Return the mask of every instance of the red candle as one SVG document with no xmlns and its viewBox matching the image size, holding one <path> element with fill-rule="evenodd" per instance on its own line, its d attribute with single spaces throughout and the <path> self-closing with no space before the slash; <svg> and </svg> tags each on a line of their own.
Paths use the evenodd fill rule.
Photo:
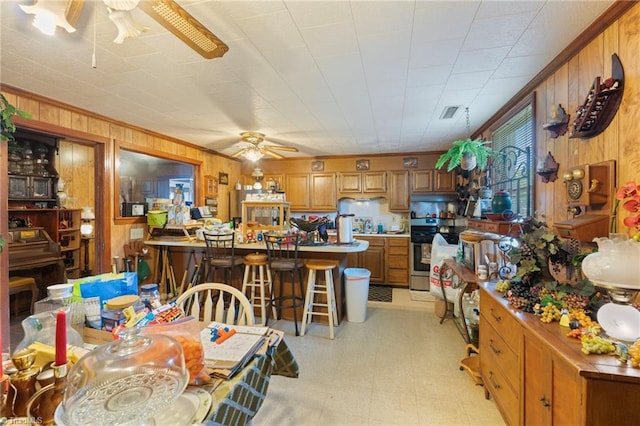
<svg viewBox="0 0 640 426">
<path fill-rule="evenodd" d="M 67 353 L 66 342 L 67 338 L 66 329 L 66 312 L 62 310 L 57 312 L 56 323 L 55 348 L 55 365 L 63 365 L 67 363 Z"/>
</svg>

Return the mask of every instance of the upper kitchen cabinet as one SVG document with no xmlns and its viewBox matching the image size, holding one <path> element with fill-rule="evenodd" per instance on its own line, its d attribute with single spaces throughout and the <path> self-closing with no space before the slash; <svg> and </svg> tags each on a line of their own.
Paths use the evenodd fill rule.
<svg viewBox="0 0 640 426">
<path fill-rule="evenodd" d="M 286 185 L 285 189 L 287 201 L 291 204 L 291 211 L 332 211 L 337 209 L 336 198 L 336 177 L 335 173 L 291 173 L 286 175 L 285 180 Z"/>
<path fill-rule="evenodd" d="M 338 191 L 340 195 L 348 197 L 353 196 L 387 192 L 387 187 L 386 172 L 382 171 L 368 171 L 366 172 L 343 172 L 338 174 Z"/>
<path fill-rule="evenodd" d="M 431 170 L 411 171 L 411 193 L 429 193 L 433 192 L 442 193 L 455 193 L 456 185 L 455 176 L 455 172 L 448 172 L 445 170 L 439 170 Z"/>
<path fill-rule="evenodd" d="M 408 212 L 410 207 L 409 186 L 409 172 L 405 170 L 393 171 L 388 172 L 388 189 L 389 210 L 393 212 Z"/>
</svg>

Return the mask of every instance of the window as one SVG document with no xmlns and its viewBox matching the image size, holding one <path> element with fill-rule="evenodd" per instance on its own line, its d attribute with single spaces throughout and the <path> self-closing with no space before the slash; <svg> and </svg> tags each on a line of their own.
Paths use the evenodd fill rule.
<svg viewBox="0 0 640 426">
<path fill-rule="evenodd" d="M 183 201 L 194 203 L 197 199 L 194 189 L 194 180 L 198 173 L 199 163 L 189 159 L 177 157 L 173 155 L 168 159 L 168 154 L 146 150 L 138 152 L 132 147 L 117 143 L 116 158 L 116 178 L 115 183 L 116 205 L 116 218 L 121 219 L 125 218 L 129 221 L 146 221 L 143 214 L 150 209 L 161 208 L 161 204 L 170 204 L 175 196 L 178 188 Z"/>
<path fill-rule="evenodd" d="M 496 154 L 490 167 L 491 186 L 494 192 L 498 190 L 505 190 L 510 193 L 512 201 L 512 210 L 520 216 L 523 217 L 532 215 L 534 191 L 533 184 L 533 174 L 531 170 L 531 158 L 534 151 L 534 140 L 535 136 L 534 127 L 535 120 L 534 115 L 534 99 L 531 97 L 513 109 L 511 113 L 492 130 L 492 145 Z"/>
</svg>

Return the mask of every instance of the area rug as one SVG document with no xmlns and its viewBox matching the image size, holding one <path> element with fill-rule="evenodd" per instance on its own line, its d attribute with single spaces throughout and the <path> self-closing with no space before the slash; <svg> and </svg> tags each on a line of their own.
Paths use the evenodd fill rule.
<svg viewBox="0 0 640 426">
<path fill-rule="evenodd" d="M 410 297 L 412 301 L 420 301 L 431 302 L 435 301 L 436 298 L 428 291 L 410 290 Z"/>
<path fill-rule="evenodd" d="M 392 302 L 392 297 L 393 291 L 392 287 L 388 286 L 378 285 L 370 285 L 369 290 L 368 301 L 388 302 Z"/>
</svg>

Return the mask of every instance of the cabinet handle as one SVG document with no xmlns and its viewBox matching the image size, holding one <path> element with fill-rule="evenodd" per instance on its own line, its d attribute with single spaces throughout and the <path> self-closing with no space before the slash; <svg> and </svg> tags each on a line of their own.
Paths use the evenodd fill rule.
<svg viewBox="0 0 640 426">
<path fill-rule="evenodd" d="M 490 311 L 491 314 L 496 321 L 499 322 L 503 319 L 502 318 L 500 315 L 496 315 L 493 308 L 491 308 Z"/>
<path fill-rule="evenodd" d="M 497 348 L 493 345 L 494 341 L 493 339 L 490 339 L 489 345 L 491 349 L 494 353 L 494 354 L 499 355 L 501 354 L 501 350 Z"/>
<path fill-rule="evenodd" d="M 549 400 L 543 395 L 542 395 L 539 400 L 541 401 L 543 406 L 546 407 L 550 407 L 551 405 Z"/>
<path fill-rule="evenodd" d="M 489 373 L 489 379 L 491 382 L 493 387 L 497 390 L 499 390 L 501 388 L 500 384 L 496 383 L 493 379 L 493 373 L 491 370 Z"/>
</svg>

